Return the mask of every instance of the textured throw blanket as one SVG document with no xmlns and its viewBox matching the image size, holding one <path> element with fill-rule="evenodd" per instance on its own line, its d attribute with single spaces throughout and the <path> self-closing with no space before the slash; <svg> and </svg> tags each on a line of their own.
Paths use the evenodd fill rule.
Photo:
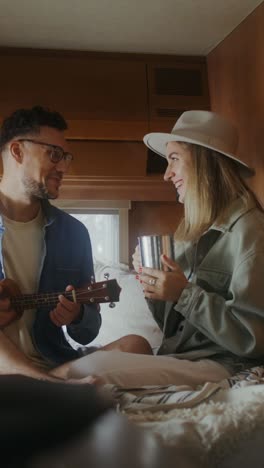
<svg viewBox="0 0 264 468">
<path fill-rule="evenodd" d="M 188 449 L 201 450 L 209 466 L 214 467 L 220 466 L 223 459 L 231 456 L 240 444 L 247 441 L 252 433 L 262 432 L 264 427 L 264 367 L 256 367 L 240 373 L 229 379 L 224 380 L 218 383 L 207 383 L 200 387 L 195 389 L 185 386 L 154 386 L 135 388 L 121 388 L 110 385 L 106 386 L 116 400 L 118 410 L 135 423 L 154 433 L 164 445 L 184 446 Z"/>
</svg>

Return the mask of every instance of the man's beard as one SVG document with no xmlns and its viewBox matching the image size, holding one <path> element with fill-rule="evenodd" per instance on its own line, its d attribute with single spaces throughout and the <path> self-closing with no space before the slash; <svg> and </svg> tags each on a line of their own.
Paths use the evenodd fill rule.
<svg viewBox="0 0 264 468">
<path fill-rule="evenodd" d="M 26 193 L 31 197 L 29 198 L 50 199 L 55 199 L 59 196 L 57 195 L 49 194 L 47 186 L 43 183 L 39 182 L 37 182 L 33 179 L 24 176 L 23 181 Z"/>
</svg>

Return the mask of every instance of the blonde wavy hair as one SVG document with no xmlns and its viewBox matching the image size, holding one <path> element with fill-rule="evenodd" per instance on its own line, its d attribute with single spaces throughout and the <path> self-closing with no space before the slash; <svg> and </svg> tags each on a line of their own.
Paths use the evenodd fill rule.
<svg viewBox="0 0 264 468">
<path fill-rule="evenodd" d="M 226 157 L 219 153 L 210 149 L 196 145 L 184 143 L 179 143 L 191 151 L 191 162 L 189 169 L 186 192 L 184 202 L 184 216 L 175 233 L 175 240 L 184 241 L 196 241 L 213 223 L 219 224 L 224 220 L 226 211 L 232 201 L 239 197 L 246 208 L 249 204 L 253 198 L 258 206 L 260 206 L 254 194 L 245 183 L 239 174 L 238 167 L 236 163 L 230 158 Z"/>
</svg>

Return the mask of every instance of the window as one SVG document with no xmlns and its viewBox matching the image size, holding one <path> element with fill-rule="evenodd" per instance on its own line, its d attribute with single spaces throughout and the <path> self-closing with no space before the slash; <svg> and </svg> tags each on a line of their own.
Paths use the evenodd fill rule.
<svg viewBox="0 0 264 468">
<path fill-rule="evenodd" d="M 103 263 L 119 263 L 119 213 L 111 210 L 93 213 L 90 209 L 87 213 L 75 213 L 68 211 L 71 215 L 83 223 L 88 229 L 91 239 L 94 261 L 99 261 Z"/>
<path fill-rule="evenodd" d="M 94 260 L 104 263 L 123 263 L 128 264 L 128 211 L 130 207 L 130 202 L 121 200 L 117 201 L 92 201 L 70 200 L 57 200 L 52 202 L 53 204 L 67 212 L 80 221 L 86 226 L 89 232 L 91 240 Z"/>
</svg>

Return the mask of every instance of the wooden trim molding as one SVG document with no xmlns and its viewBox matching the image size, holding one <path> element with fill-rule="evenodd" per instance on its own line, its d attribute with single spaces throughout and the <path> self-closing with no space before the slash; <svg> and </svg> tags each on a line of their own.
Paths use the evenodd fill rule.
<svg viewBox="0 0 264 468">
<path fill-rule="evenodd" d="M 4 56 L 10 56 L 25 55 L 35 57 L 35 56 L 48 57 L 65 57 L 76 58 L 99 59 L 103 60 L 108 59 L 120 61 L 119 60 L 151 62 L 161 61 L 174 61 L 178 63 L 205 63 L 207 59 L 203 56 L 191 55 L 154 54 L 140 53 L 108 52 L 101 52 L 77 50 L 70 49 L 66 50 L 54 49 L 27 48 L 0 46 L 0 54 Z"/>
<path fill-rule="evenodd" d="M 122 200 L 145 201 L 176 201 L 175 188 L 170 184 L 166 183 L 160 175 L 156 176 L 128 177 L 95 177 L 79 176 L 77 177 L 65 176 L 60 193 L 60 199 L 83 200 Z"/>
</svg>

